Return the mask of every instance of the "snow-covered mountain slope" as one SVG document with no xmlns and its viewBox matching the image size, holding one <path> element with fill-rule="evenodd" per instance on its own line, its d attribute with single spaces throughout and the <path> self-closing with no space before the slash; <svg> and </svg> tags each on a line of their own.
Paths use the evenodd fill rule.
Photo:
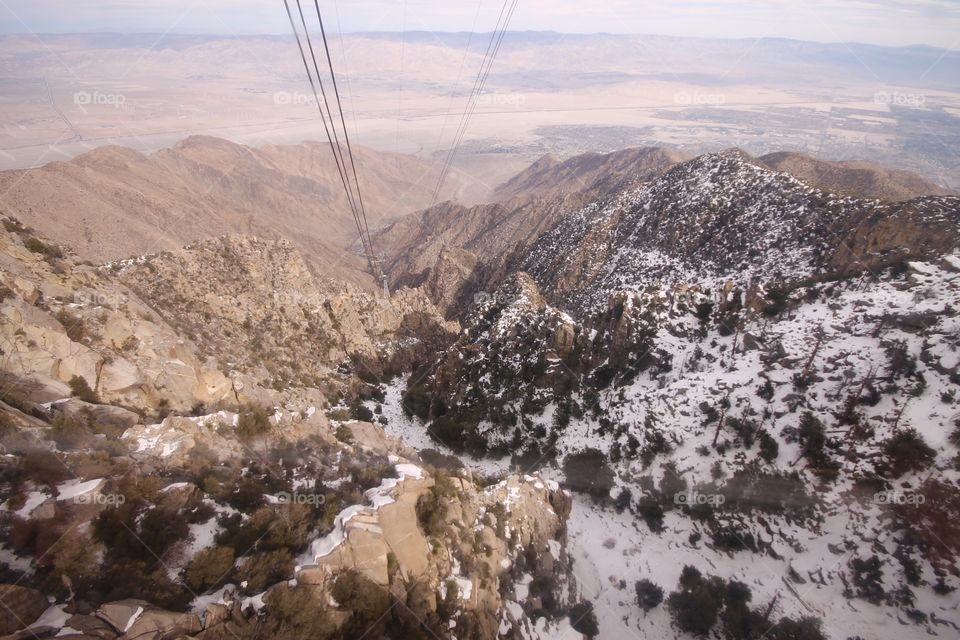
<svg viewBox="0 0 960 640">
<path fill-rule="evenodd" d="M 703 573 L 746 582 L 752 590 L 754 606 L 773 606 L 773 617 L 804 614 L 820 618 L 827 637 L 902 637 L 907 634 L 951 632 L 958 625 L 955 556 L 960 550 L 960 480 L 958 384 L 960 380 L 960 256 L 952 254 L 835 282 L 799 286 L 773 305 L 762 287 L 705 292 L 694 286 L 613 295 L 606 309 L 580 323 L 545 303 L 529 278 L 519 275 L 475 309 L 457 345 L 406 395 L 407 405 L 430 419 L 430 433 L 446 446 L 511 451 L 520 469 L 555 461 L 569 487 L 593 495 L 602 504 L 574 512 L 572 546 L 581 550 L 578 570 L 596 572 L 583 595 L 609 614 L 600 616 L 604 634 L 653 632 L 666 638 L 678 633 L 665 612 L 642 613 L 631 591 L 636 580 L 650 579 L 667 591 L 674 590 L 684 564 L 696 565 Z"/>
<path fill-rule="evenodd" d="M 605 303 L 610 293 L 626 288 L 637 289 L 659 282 L 716 285 L 732 279 L 738 282 L 791 282 L 826 273 L 836 275 L 879 266 L 903 256 L 930 256 L 952 249 L 958 242 L 957 224 L 960 220 L 960 199 L 945 197 L 923 198 L 897 204 L 835 196 L 808 186 L 789 175 L 769 170 L 737 150 L 706 155 L 679 165 L 656 181 L 622 193 L 608 201 L 594 203 L 565 218 L 538 240 L 517 267 L 531 274 L 551 302 L 573 312 L 586 313 Z"/>
</svg>

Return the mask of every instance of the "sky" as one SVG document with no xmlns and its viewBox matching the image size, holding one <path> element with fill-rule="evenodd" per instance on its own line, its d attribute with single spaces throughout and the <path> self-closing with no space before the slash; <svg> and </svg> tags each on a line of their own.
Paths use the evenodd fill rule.
<svg viewBox="0 0 960 640">
<path fill-rule="evenodd" d="M 520 0 L 510 30 L 555 31 L 573 33 L 607 32 L 729 38 L 782 37 L 823 42 L 861 42 L 892 46 L 923 44 L 951 49 L 960 46 L 960 0 Z M 159 33 L 202 33 L 232 35 L 287 33 L 289 28 L 282 0 L 0 0 L 0 33 L 140 32 Z M 491 31 L 503 4 L 497 0 L 320 0 L 321 8 L 333 24 L 346 32 L 423 30 L 432 31 Z"/>
</svg>

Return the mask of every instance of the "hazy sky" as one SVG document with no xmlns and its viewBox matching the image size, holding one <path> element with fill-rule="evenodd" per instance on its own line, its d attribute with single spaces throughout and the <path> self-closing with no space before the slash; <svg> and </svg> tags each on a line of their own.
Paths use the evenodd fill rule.
<svg viewBox="0 0 960 640">
<path fill-rule="evenodd" d="M 720 37 L 784 37 L 820 41 L 853 41 L 892 45 L 925 44 L 949 48 L 960 45 L 960 0 L 521 0 L 510 29 L 579 32 L 651 33 L 674 35 Z M 261 33 L 286 33 L 288 26 L 282 0 L 0 0 L 0 31 L 49 33 L 101 31 L 240 34 Z M 490 31 L 495 23 L 501 0 L 323 0 L 319 3 L 335 27 L 338 13 L 343 31 L 397 31 L 406 30 L 470 31 L 476 19 L 476 31 Z"/>
</svg>

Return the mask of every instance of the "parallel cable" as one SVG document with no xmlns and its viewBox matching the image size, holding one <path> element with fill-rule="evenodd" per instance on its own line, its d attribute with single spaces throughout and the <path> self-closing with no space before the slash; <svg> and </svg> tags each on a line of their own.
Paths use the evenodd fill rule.
<svg viewBox="0 0 960 640">
<path fill-rule="evenodd" d="M 362 249 L 373 271 L 375 270 L 372 253 L 372 244 L 367 223 L 354 160 L 338 91 L 325 31 L 323 35 L 324 45 L 335 93 L 338 108 L 350 159 L 351 167 L 347 167 L 340 142 L 332 109 L 323 82 L 304 13 L 300 1 L 296 0 L 297 7 L 307 46 L 305 50 L 288 0 L 283 1 L 296 41 L 329 144 L 356 228 L 360 237 Z M 350 175 L 351 169 L 356 183 L 356 195 L 351 185 Z M 315 0 L 318 17 L 321 21 L 321 32 L 323 27 L 318 4 Z M 307 58 L 307 49 L 313 64 L 313 73 Z M 331 120 L 328 125 L 327 114 Z M 317 78 L 314 82 L 314 72 Z M 319 94 L 317 88 L 318 84 L 320 88 Z"/>
<path fill-rule="evenodd" d="M 330 74 L 344 135 L 360 208 L 363 224 L 367 237 L 367 241 L 370 251 L 373 251 L 372 238 L 370 234 L 366 213 L 351 143 L 342 105 L 327 38 L 319 6 L 318 0 L 314 0 Z"/>
<path fill-rule="evenodd" d="M 443 185 L 451 169 L 472 117 L 476 110 L 477 102 L 484 89 L 491 70 L 498 54 L 519 0 L 504 0 L 496 26 L 492 34 L 473 88 L 465 106 L 464 112 L 443 166 L 439 180 L 431 200 L 431 207 L 436 204 Z"/>
<path fill-rule="evenodd" d="M 350 184 L 349 175 L 343 155 L 343 150 L 340 143 L 332 111 L 322 79 L 304 14 L 302 8 L 300 0 L 296 0 L 301 21 L 304 30 L 304 34 L 310 53 L 317 79 L 330 122 L 333 135 L 333 144 L 335 158 L 343 181 L 354 218 L 360 234 L 364 252 L 368 253 L 367 244 L 356 200 Z"/>
</svg>

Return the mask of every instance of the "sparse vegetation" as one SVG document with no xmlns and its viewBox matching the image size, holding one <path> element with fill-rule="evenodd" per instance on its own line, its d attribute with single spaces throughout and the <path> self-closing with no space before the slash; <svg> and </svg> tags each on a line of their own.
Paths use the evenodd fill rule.
<svg viewBox="0 0 960 640">
<path fill-rule="evenodd" d="M 71 377 L 68 383 L 72 394 L 80 400 L 93 404 L 99 403 L 99 399 L 95 391 L 91 388 L 86 379 L 80 376 L 75 375 Z"/>
</svg>

